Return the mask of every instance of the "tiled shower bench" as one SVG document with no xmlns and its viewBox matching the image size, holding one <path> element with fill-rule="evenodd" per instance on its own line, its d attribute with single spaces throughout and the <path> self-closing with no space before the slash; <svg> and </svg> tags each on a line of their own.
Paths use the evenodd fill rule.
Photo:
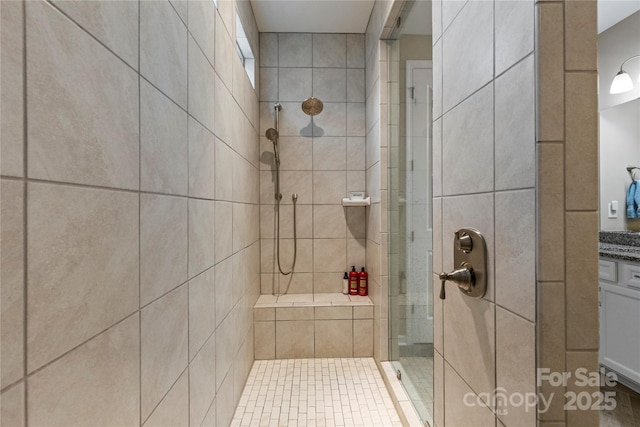
<svg viewBox="0 0 640 427">
<path fill-rule="evenodd" d="M 341 294 L 290 294 L 277 297 L 272 295 L 261 295 L 254 307 L 254 328 L 255 360 L 302 358 L 351 357 L 373 357 L 373 304 L 368 296 L 349 296 Z"/>
</svg>

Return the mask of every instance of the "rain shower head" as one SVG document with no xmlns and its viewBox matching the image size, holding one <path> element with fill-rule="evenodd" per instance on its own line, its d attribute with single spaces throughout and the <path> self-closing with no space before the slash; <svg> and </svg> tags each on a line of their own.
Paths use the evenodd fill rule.
<svg viewBox="0 0 640 427">
<path fill-rule="evenodd" d="M 323 102 L 315 97 L 311 97 L 302 102 L 302 109 L 304 113 L 310 116 L 314 116 L 322 112 L 323 108 Z"/>
<path fill-rule="evenodd" d="M 277 130 L 273 128 L 269 128 L 265 133 L 266 138 L 273 142 L 274 144 L 277 143 L 277 140 L 279 136 L 279 134 Z"/>
</svg>

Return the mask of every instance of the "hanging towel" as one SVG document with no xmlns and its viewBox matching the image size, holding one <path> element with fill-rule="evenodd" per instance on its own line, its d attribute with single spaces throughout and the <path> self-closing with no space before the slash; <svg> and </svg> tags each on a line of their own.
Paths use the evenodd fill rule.
<svg viewBox="0 0 640 427">
<path fill-rule="evenodd" d="M 640 181 L 634 180 L 630 185 L 627 192 L 626 202 L 627 204 L 627 218 L 638 218 L 640 211 Z"/>
</svg>

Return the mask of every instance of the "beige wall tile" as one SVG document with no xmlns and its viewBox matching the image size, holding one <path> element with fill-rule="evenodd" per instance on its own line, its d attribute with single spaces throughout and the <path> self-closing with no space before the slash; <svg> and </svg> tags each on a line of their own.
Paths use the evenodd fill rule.
<svg viewBox="0 0 640 427">
<path fill-rule="evenodd" d="M 187 199 L 175 197 L 161 196 L 142 194 L 140 199 L 140 285 L 141 305 L 145 305 L 172 289 L 187 281 Z"/>
<path fill-rule="evenodd" d="M 139 380 L 140 371 L 139 322 L 139 315 L 134 315 L 79 347 L 32 376 L 28 379 L 28 420 L 34 425 L 65 426 L 74 424 L 85 425 L 102 425 L 111 424 L 123 426 L 138 426 L 140 421 Z"/>
<path fill-rule="evenodd" d="M 223 99 L 216 100 L 215 96 L 222 97 L 223 94 L 218 92 L 216 82 L 217 77 L 213 68 L 191 36 L 188 39 L 188 60 L 189 64 L 188 69 L 188 112 L 205 127 L 224 140 L 222 136 L 218 135 L 216 126 L 217 115 L 216 104 L 223 101 Z M 231 109 L 231 103 L 225 103 L 228 109 Z"/>
<path fill-rule="evenodd" d="M 215 274 L 215 310 L 216 326 L 219 326 L 231 310 L 233 307 L 234 301 L 233 278 L 233 258 L 228 258 L 214 266 Z"/>
<path fill-rule="evenodd" d="M 565 66 L 567 70 L 588 70 L 595 71 L 597 68 L 597 49 L 593 48 L 598 44 L 597 37 L 598 33 L 597 29 L 598 11 L 597 2 L 590 2 L 571 0 L 565 3 L 565 29 L 566 33 L 565 38 L 566 51 Z M 596 91 L 589 90 L 582 93 L 588 93 L 595 95 Z M 597 111 L 597 108 L 592 111 Z"/>
<path fill-rule="evenodd" d="M 186 370 L 176 382 L 146 421 L 144 421 L 143 426 L 152 427 L 170 427 L 178 425 L 188 425 L 189 415 L 189 378 Z"/>
<path fill-rule="evenodd" d="M 493 86 L 489 85 L 472 96 L 467 100 L 445 115 L 443 119 L 442 138 L 443 151 L 442 156 L 442 178 L 443 194 L 451 195 L 482 192 L 492 190 L 494 185 L 493 171 L 494 155 L 493 116 Z M 473 152 L 474 156 L 470 157 L 460 156 L 460 152 Z M 459 178 L 469 174 L 473 176 L 472 180 Z"/>
<path fill-rule="evenodd" d="M 494 55 L 493 46 L 494 42 L 493 31 L 493 2 L 470 2 L 462 9 L 443 36 L 443 55 L 442 59 L 443 69 L 443 108 L 446 112 L 490 81 L 493 77 L 493 69 Z M 474 69 L 473 73 L 465 72 Z"/>
<path fill-rule="evenodd" d="M 141 338 L 141 415 L 144 420 L 153 410 L 187 366 L 188 362 L 188 290 L 186 286 L 182 286 L 146 307 L 141 312 L 140 330 Z"/>
<path fill-rule="evenodd" d="M 188 26 L 191 34 L 209 61 L 213 66 L 215 59 L 215 40 L 216 8 L 214 3 L 207 1 L 196 1 L 190 0 L 188 3 Z M 176 9 L 180 14 L 180 11 L 177 7 Z"/>
<path fill-rule="evenodd" d="M 364 35 L 360 34 L 346 34 L 347 52 L 347 61 L 346 63 L 348 68 L 361 68 L 365 67 L 365 39 Z"/>
<path fill-rule="evenodd" d="M 444 387 L 445 394 L 444 399 L 446 403 L 444 408 L 445 414 L 446 425 L 459 426 L 489 427 L 495 425 L 495 417 L 489 408 L 483 406 L 481 398 L 474 399 L 467 397 L 467 401 L 472 402 L 474 405 L 465 405 L 465 397 L 471 392 L 471 396 L 475 393 L 449 364 L 445 362 L 444 379 L 445 386 Z"/>
<path fill-rule="evenodd" d="M 313 204 L 337 204 L 341 203 L 341 199 L 346 196 L 346 172 L 342 171 L 331 171 L 327 172 L 313 172 Z"/>
<path fill-rule="evenodd" d="M 159 91 L 143 80 L 141 83 L 140 120 L 141 184 L 141 190 L 179 195 L 186 195 L 188 188 L 187 168 L 189 157 L 189 149 L 187 137 L 187 114 Z"/>
<path fill-rule="evenodd" d="M 234 249 L 233 245 L 234 217 L 234 203 L 217 201 L 215 203 L 214 232 L 214 243 L 215 263 L 219 262 L 232 254 Z"/>
<path fill-rule="evenodd" d="M 222 80 L 228 88 L 232 88 L 232 76 L 233 74 L 232 61 L 236 60 L 237 56 L 234 47 L 233 37 L 230 36 L 232 27 L 228 27 L 224 25 L 220 14 L 216 14 L 215 33 L 215 65 L 216 71 Z"/>
<path fill-rule="evenodd" d="M 528 54 L 534 50 L 534 0 L 521 0 L 505 2 L 501 1 L 495 2 L 495 61 L 496 73 L 500 74 Z"/>
<path fill-rule="evenodd" d="M 573 352 L 569 351 L 566 353 L 567 365 L 567 371 L 573 373 L 573 380 L 569 380 L 567 388 L 567 393 L 578 395 L 585 392 L 591 395 L 599 391 L 599 387 L 580 385 L 576 377 L 575 373 L 578 369 L 582 369 L 589 375 L 599 374 L 598 355 L 597 351 L 579 352 Z M 600 425 L 600 415 L 599 411 L 591 410 L 579 410 L 573 409 L 566 412 L 568 426 L 583 426 L 587 427 Z"/>
<path fill-rule="evenodd" d="M 146 2 L 140 4 L 140 72 L 164 93 L 184 108 L 187 104 L 187 29 L 169 2 Z"/>
<path fill-rule="evenodd" d="M 313 138 L 313 169 L 317 171 L 320 170 L 346 170 L 346 163 L 347 159 L 346 155 L 347 143 L 346 137 L 319 137 L 317 138 Z"/>
<path fill-rule="evenodd" d="M 536 5 L 537 21 L 537 32 L 539 36 L 536 40 L 537 64 L 537 78 L 536 93 L 538 106 L 537 121 L 537 141 L 560 141 L 564 139 L 564 38 L 563 5 L 559 3 L 540 3 Z"/>
<path fill-rule="evenodd" d="M 497 190 L 535 187 L 535 79 L 534 54 L 529 56 L 495 81 L 495 166 L 496 170 L 495 187 Z M 527 4 L 523 0 L 513 2 L 496 2 L 496 8 L 500 4 Z"/>
<path fill-rule="evenodd" d="M 215 366 L 216 358 L 215 337 L 211 336 L 207 341 L 191 363 L 189 367 L 189 399 L 190 425 L 195 426 L 200 426 L 215 397 L 216 391 L 215 384 Z"/>
<path fill-rule="evenodd" d="M 594 191 L 584 192 L 584 188 L 598 188 L 599 182 L 597 167 L 599 163 L 598 137 L 597 75 L 594 71 L 590 73 L 567 73 L 565 78 L 566 114 L 566 127 L 565 160 L 566 210 L 597 210 L 599 205 L 598 192 Z M 592 169 L 588 169 L 589 173 L 585 173 L 585 164 L 594 165 Z M 574 0 L 567 3 L 574 4 Z M 574 178 L 580 176 L 579 180 Z"/>
<path fill-rule="evenodd" d="M 353 320 L 353 357 L 373 357 L 373 319 L 368 319 L 364 320 Z"/>
<path fill-rule="evenodd" d="M 495 336 L 495 305 L 485 300 L 474 300 L 457 291 L 450 288 L 444 304 L 444 356 L 448 362 L 477 393 L 490 392 L 495 389 L 495 359 L 496 355 Z M 448 396 L 446 402 L 450 402 Z M 470 329 L 469 325 L 474 325 Z"/>
<path fill-rule="evenodd" d="M 27 41 L 28 99 L 29 176 L 35 178 L 131 189 L 137 189 L 139 184 L 138 80 L 135 72 L 45 2 L 27 2 L 27 23 L 29 36 Z M 55 117 L 50 114 L 53 104 L 56 112 Z M 98 108 L 101 114 L 93 114 Z"/>
<path fill-rule="evenodd" d="M 315 357 L 353 357 L 353 324 L 352 320 L 315 320 Z"/>
<path fill-rule="evenodd" d="M 0 397 L 0 423 L 2 426 L 21 427 L 25 426 L 24 414 L 25 402 L 24 404 L 25 392 L 25 387 L 24 382 L 20 382 L 11 388 L 3 391 Z"/>
<path fill-rule="evenodd" d="M 260 33 L 260 50 L 259 61 L 261 66 L 268 67 L 278 67 L 278 33 Z"/>
<path fill-rule="evenodd" d="M 231 201 L 233 197 L 233 181 L 231 178 L 233 171 L 233 152 L 224 142 L 217 138 L 216 137 L 215 144 L 215 199 L 220 200 Z"/>
<path fill-rule="evenodd" d="M 275 338 L 276 348 L 275 357 L 279 359 L 294 358 L 305 358 L 314 357 L 314 321 L 308 320 L 303 320 L 299 321 L 281 321 L 276 324 Z"/>
<path fill-rule="evenodd" d="M 216 395 L 215 410 L 216 414 L 215 419 L 215 426 L 219 426 L 230 425 L 232 419 L 235 411 L 233 387 L 233 372 L 230 372 L 224 379 L 224 381 L 221 385 Z"/>
<path fill-rule="evenodd" d="M 215 261 L 215 219 L 214 208 L 215 202 L 206 200 L 196 199 L 189 199 L 189 277 L 192 277 L 214 265 Z"/>
<path fill-rule="evenodd" d="M 564 220 L 564 178 L 563 174 L 564 164 L 564 149 L 562 144 L 538 144 L 537 149 L 538 178 L 537 188 L 538 224 L 537 251 L 538 255 L 537 264 L 537 279 L 543 281 L 560 281 L 564 280 L 565 225 Z"/>
<path fill-rule="evenodd" d="M 270 321 L 275 320 L 275 308 L 254 308 L 254 321 Z"/>
<path fill-rule="evenodd" d="M 514 396 L 515 393 L 519 393 L 525 397 L 536 393 L 536 351 L 535 324 L 513 314 L 497 306 L 496 319 L 496 387 L 505 389 L 506 396 Z M 497 414 L 506 425 L 534 425 L 536 421 L 536 406 L 529 407 L 522 405 L 512 405 L 508 403 L 500 408 L 506 411 L 502 414 Z"/>
<path fill-rule="evenodd" d="M 314 137 L 327 136 L 364 136 L 363 134 L 349 133 L 347 125 L 347 106 L 345 103 L 337 102 L 326 102 L 322 113 L 314 117 L 313 122 L 312 133 Z"/>
<path fill-rule="evenodd" d="M 551 372 L 565 372 L 565 344 L 566 332 L 564 327 L 557 327 L 565 324 L 565 288 L 564 283 L 539 283 L 538 323 L 539 321 L 537 344 L 539 348 L 538 353 L 537 368 L 547 369 Z M 545 411 L 541 411 L 540 420 L 558 420 L 566 418 L 563 406 L 565 400 L 557 397 L 552 399 L 549 408 Z M 548 381 L 544 381 L 538 391 L 548 400 L 552 393 L 556 396 L 563 396 L 565 392 L 565 387 L 552 387 Z"/>
<path fill-rule="evenodd" d="M 281 67 L 285 67 L 289 66 L 294 67 L 308 67 L 312 66 L 312 55 L 313 53 L 312 34 L 291 33 L 278 33 L 278 65 Z"/>
<path fill-rule="evenodd" d="M 346 320 L 351 320 L 353 317 L 353 312 L 352 308 L 356 307 L 345 306 L 341 306 L 335 307 L 328 306 L 326 307 L 315 307 L 315 320 L 337 320 L 341 319 Z"/>
<path fill-rule="evenodd" d="M 345 238 L 346 234 L 346 217 L 348 210 L 339 205 L 313 205 L 313 232 L 314 238 Z"/>
<path fill-rule="evenodd" d="M 565 255 L 567 268 L 566 277 L 566 311 L 567 349 L 583 349 L 596 350 L 599 346 L 599 319 L 596 313 L 599 298 L 598 281 L 598 245 L 594 237 L 599 229 L 597 212 L 568 212 L 566 216 L 566 241 L 569 248 L 581 248 L 581 251 L 569 250 Z"/>
<path fill-rule="evenodd" d="M 313 63 L 314 67 L 346 67 L 347 49 L 347 38 L 346 34 L 313 34 Z"/>
<path fill-rule="evenodd" d="M 215 151 L 216 141 L 214 135 L 192 118 L 189 118 L 189 157 L 189 196 L 208 199 L 214 199 L 216 186 L 215 181 L 216 172 Z"/>
<path fill-rule="evenodd" d="M 311 289 L 314 294 L 325 293 L 341 293 L 342 291 L 343 272 L 335 272 L 331 273 L 314 273 L 312 280 L 312 289 Z"/>
<path fill-rule="evenodd" d="M 276 320 L 279 321 L 312 320 L 314 319 L 314 307 L 302 307 L 298 308 L 276 308 Z"/>
<path fill-rule="evenodd" d="M 138 27 L 139 19 L 137 6 L 134 2 L 122 3 L 116 3 L 108 1 L 76 2 L 63 0 L 53 2 L 58 7 L 79 25 L 113 51 L 133 68 L 138 69 Z"/>
<path fill-rule="evenodd" d="M 1 2 L 0 7 L 0 18 L 2 22 L 1 41 L 0 111 L 2 116 L 2 126 L 0 130 L 0 147 L 2 154 L 0 161 L 0 173 L 3 175 L 24 176 L 24 162 L 23 158 L 24 152 L 24 76 L 23 70 L 24 60 L 24 31 L 23 24 L 24 2 Z"/>
<path fill-rule="evenodd" d="M 496 303 L 530 320 L 535 322 L 535 294 L 536 231 L 535 208 L 535 189 L 520 191 L 498 192 L 495 195 L 495 274 Z"/>
<path fill-rule="evenodd" d="M 310 273 L 299 273 L 295 272 L 292 274 L 285 276 L 281 274 L 277 274 L 276 281 L 277 279 L 277 284 L 275 288 L 275 293 L 280 293 L 295 294 L 310 294 L 314 293 L 315 280 L 314 279 L 314 274 Z M 267 293 L 272 293 L 271 287 Z"/>
<path fill-rule="evenodd" d="M 21 378 L 24 374 L 24 285 L 25 281 L 24 270 L 24 186 L 22 182 L 4 179 L 0 181 L 0 206 L 2 219 L 0 223 L 1 242 L 0 247 L 1 262 L 2 268 L 0 274 L 1 280 L 0 291 L 1 313 L 0 327 L 2 344 L 1 348 L 0 385 L 4 387 Z"/>
<path fill-rule="evenodd" d="M 433 197 L 442 196 L 442 153 L 443 149 L 442 144 L 442 127 L 443 119 L 438 119 L 433 122 L 432 129 L 432 185 Z"/>
<path fill-rule="evenodd" d="M 28 211 L 27 215 L 28 233 L 28 345 L 31 351 L 28 356 L 28 370 L 32 371 L 129 315 L 138 308 L 138 196 L 130 193 L 46 184 L 30 183 L 28 187 Z M 94 236 L 102 236 L 97 241 Z"/>
<path fill-rule="evenodd" d="M 268 360 L 275 359 L 275 337 L 275 322 L 271 321 L 266 322 L 254 322 L 254 328 L 255 340 L 254 344 L 255 358 L 258 360 Z"/>
<path fill-rule="evenodd" d="M 211 268 L 189 281 L 189 311 L 188 315 L 189 319 L 189 360 L 192 360 L 196 354 L 214 331 L 216 326 L 215 269 Z"/>
<path fill-rule="evenodd" d="M 353 309 L 353 318 L 356 319 L 366 319 L 373 318 L 373 306 L 354 306 Z"/>
<path fill-rule="evenodd" d="M 313 267 L 315 272 L 344 272 L 346 265 L 346 241 L 343 239 L 315 239 L 313 242 Z"/>
<path fill-rule="evenodd" d="M 216 346 L 216 389 L 220 389 L 226 377 L 233 372 L 232 367 L 236 354 L 239 338 L 238 334 L 237 311 L 233 310 L 227 315 L 218 327 L 215 334 Z"/>
</svg>

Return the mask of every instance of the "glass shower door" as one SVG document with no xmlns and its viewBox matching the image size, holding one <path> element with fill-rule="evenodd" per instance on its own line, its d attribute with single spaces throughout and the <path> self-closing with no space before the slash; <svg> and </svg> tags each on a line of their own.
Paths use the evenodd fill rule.
<svg viewBox="0 0 640 427">
<path fill-rule="evenodd" d="M 389 255 L 390 313 L 390 358 L 399 374 L 402 383 L 418 414 L 425 423 L 432 425 L 433 389 L 433 342 L 432 259 L 431 128 L 431 97 L 432 75 L 431 61 L 402 59 L 402 37 L 388 44 L 391 58 L 389 76 L 398 75 L 397 82 L 390 81 L 390 114 L 389 203 L 390 251 Z"/>
</svg>

